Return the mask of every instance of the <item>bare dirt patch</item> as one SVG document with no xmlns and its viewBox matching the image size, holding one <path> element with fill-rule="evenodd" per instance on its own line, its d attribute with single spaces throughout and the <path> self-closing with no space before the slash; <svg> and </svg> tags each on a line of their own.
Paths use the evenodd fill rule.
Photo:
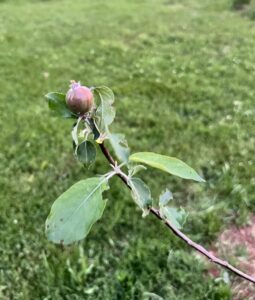
<svg viewBox="0 0 255 300">
<path fill-rule="evenodd" d="M 240 228 L 234 226 L 222 232 L 219 237 L 216 244 L 213 247 L 212 251 L 215 255 L 224 259 L 228 261 L 233 264 L 244 272 L 250 275 L 255 277 L 255 215 L 251 217 L 248 225 Z M 255 300 L 255 288 L 253 284 L 241 279 L 237 277 L 233 277 L 232 286 L 233 296 L 232 300 Z M 215 277 L 220 276 L 220 270 L 216 267 L 210 268 L 210 273 Z"/>
</svg>

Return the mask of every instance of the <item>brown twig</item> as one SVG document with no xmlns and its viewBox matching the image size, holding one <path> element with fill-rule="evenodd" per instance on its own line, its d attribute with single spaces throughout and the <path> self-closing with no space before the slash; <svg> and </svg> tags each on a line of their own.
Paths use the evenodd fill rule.
<svg viewBox="0 0 255 300">
<path fill-rule="evenodd" d="M 231 265 L 227 262 L 216 257 L 208 251 L 202 246 L 198 244 L 193 241 L 182 232 L 178 229 L 176 227 L 172 226 L 170 222 L 162 218 L 159 212 L 156 208 L 150 207 L 150 213 L 156 217 L 158 219 L 164 222 L 164 223 L 175 235 L 181 239 L 187 244 L 200 253 L 206 257 L 214 263 L 219 265 L 224 268 L 227 269 L 232 272 L 238 276 L 255 284 L 255 278 L 246 274 L 238 269 Z M 99 145 L 102 152 L 110 164 L 114 166 L 115 162 L 113 158 L 107 148 L 106 148 L 104 143 L 99 144 Z M 129 189 L 130 187 L 126 177 L 122 176 L 121 174 L 117 174 L 126 185 Z"/>
</svg>

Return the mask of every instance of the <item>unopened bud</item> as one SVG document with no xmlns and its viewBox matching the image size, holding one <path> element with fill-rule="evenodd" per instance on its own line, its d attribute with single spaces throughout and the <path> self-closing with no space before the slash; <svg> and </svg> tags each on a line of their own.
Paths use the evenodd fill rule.
<svg viewBox="0 0 255 300">
<path fill-rule="evenodd" d="M 83 115 L 84 114 L 91 110 L 92 107 L 94 102 L 93 95 L 91 91 L 88 87 L 82 86 L 81 86 L 79 82 L 71 81 L 70 89 L 69 90 L 66 95 L 66 102 L 69 109 L 74 113 Z"/>
</svg>

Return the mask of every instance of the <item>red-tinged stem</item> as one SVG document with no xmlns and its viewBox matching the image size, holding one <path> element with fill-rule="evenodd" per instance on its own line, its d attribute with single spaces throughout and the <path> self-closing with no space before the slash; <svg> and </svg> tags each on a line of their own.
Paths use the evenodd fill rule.
<svg viewBox="0 0 255 300">
<path fill-rule="evenodd" d="M 150 212 L 159 219 L 163 221 L 164 221 L 165 225 L 177 236 L 183 240 L 184 242 L 197 251 L 206 257 L 214 263 L 219 265 L 241 277 L 255 284 L 255 278 L 246 274 L 228 263 L 229 262 L 220 259 L 215 256 L 208 251 L 202 246 L 198 244 L 193 241 L 182 232 L 178 229 L 170 224 L 171 223 L 164 219 L 162 219 L 158 210 L 152 207 L 151 206 L 150 211 Z"/>
<path fill-rule="evenodd" d="M 208 251 L 202 246 L 198 244 L 193 241 L 182 232 L 178 229 L 176 227 L 172 226 L 170 222 L 162 218 L 159 212 L 156 208 L 150 207 L 149 209 L 151 214 L 155 216 L 158 219 L 164 222 L 164 223 L 175 235 L 181 239 L 187 244 L 198 252 L 206 257 L 211 261 L 232 272 L 238 276 L 242 278 L 255 284 L 255 278 L 246 274 L 228 263 L 228 262 L 220 259 L 215 256 Z M 115 165 L 115 161 L 106 147 L 104 143 L 100 143 L 99 146 L 102 152 L 108 161 L 111 165 Z M 130 188 L 130 187 L 127 180 L 127 176 L 122 176 L 124 175 L 118 173 L 117 176 L 121 178 L 121 180 L 125 183 L 128 188 Z"/>
</svg>

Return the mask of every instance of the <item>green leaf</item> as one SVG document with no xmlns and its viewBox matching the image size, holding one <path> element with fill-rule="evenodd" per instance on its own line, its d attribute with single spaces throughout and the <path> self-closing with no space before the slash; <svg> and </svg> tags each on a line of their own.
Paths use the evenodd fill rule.
<svg viewBox="0 0 255 300">
<path fill-rule="evenodd" d="M 75 184 L 65 192 L 56 200 L 52 206 L 51 211 L 46 221 L 46 234 L 49 240 L 55 243 L 67 245 L 85 238 L 89 232 L 92 226 L 102 215 L 106 205 L 106 200 L 101 199 L 103 191 L 107 189 L 107 184 L 108 178 L 98 178 L 94 177 L 80 181 Z"/>
<path fill-rule="evenodd" d="M 204 182 L 205 180 L 199 176 L 197 172 L 179 159 L 158 154 L 151 152 L 141 152 L 133 154 L 129 157 L 130 161 L 138 162 L 146 164 L 152 167 L 157 168 L 171 174 L 181 177 L 181 178 L 190 179 L 200 182 Z"/>
<path fill-rule="evenodd" d="M 82 143 L 78 145 L 76 152 L 77 157 L 79 161 L 86 165 L 90 165 L 91 164 L 95 161 L 96 155 L 96 148 L 94 144 L 90 141 L 83 141 Z"/>
<path fill-rule="evenodd" d="M 171 192 L 167 189 L 159 196 L 159 200 L 160 214 L 162 218 L 167 220 L 170 224 L 179 229 L 183 226 L 186 220 L 187 216 L 187 215 L 183 208 L 178 209 L 174 207 L 170 207 L 168 204 L 173 198 L 173 196 Z"/>
<path fill-rule="evenodd" d="M 183 208 L 182 207 L 179 211 L 177 208 L 166 206 L 161 206 L 160 209 L 160 213 L 163 218 L 170 222 L 170 224 L 179 229 L 181 229 L 185 222 L 187 217 L 187 215 Z"/>
<path fill-rule="evenodd" d="M 143 216 L 146 216 L 149 212 L 148 207 L 152 204 L 151 193 L 149 188 L 140 178 L 134 177 L 129 180 L 129 184 L 131 188 L 132 192 L 132 196 L 134 200 L 137 204 L 143 211 Z"/>
<path fill-rule="evenodd" d="M 89 125 L 90 127 L 94 136 L 94 140 L 96 140 L 100 137 L 100 133 L 95 123 L 94 119 L 90 119 L 90 118 L 88 119 Z"/>
<path fill-rule="evenodd" d="M 120 134 L 109 134 L 108 136 L 111 144 L 116 155 L 119 160 L 126 163 L 128 162 L 129 156 L 130 151 L 128 147 L 127 142 L 125 139 L 124 135 Z"/>
<path fill-rule="evenodd" d="M 147 169 L 144 165 L 140 165 L 141 164 L 137 165 L 131 166 L 129 164 L 129 176 L 132 177 L 136 174 L 141 171 L 143 171 Z"/>
<path fill-rule="evenodd" d="M 160 206 L 164 206 L 168 204 L 173 198 L 173 196 L 171 192 L 171 190 L 170 192 L 167 188 L 165 191 L 165 192 L 162 193 L 159 197 L 159 204 Z"/>
<path fill-rule="evenodd" d="M 65 94 L 55 92 L 51 92 L 46 95 L 45 96 L 48 102 L 48 105 L 51 110 L 57 115 L 64 118 L 77 118 L 77 115 L 71 112 L 67 106 L 65 98 L 66 97 Z"/>
<path fill-rule="evenodd" d="M 97 87 L 93 90 L 99 95 L 101 102 L 96 112 L 96 116 L 98 119 L 98 124 L 99 130 L 101 133 L 105 133 L 108 131 L 108 127 L 113 121 L 115 117 L 115 108 L 112 106 L 114 102 L 114 95 L 111 89 L 107 88 L 109 87 L 101 86 L 103 87 Z"/>
</svg>

